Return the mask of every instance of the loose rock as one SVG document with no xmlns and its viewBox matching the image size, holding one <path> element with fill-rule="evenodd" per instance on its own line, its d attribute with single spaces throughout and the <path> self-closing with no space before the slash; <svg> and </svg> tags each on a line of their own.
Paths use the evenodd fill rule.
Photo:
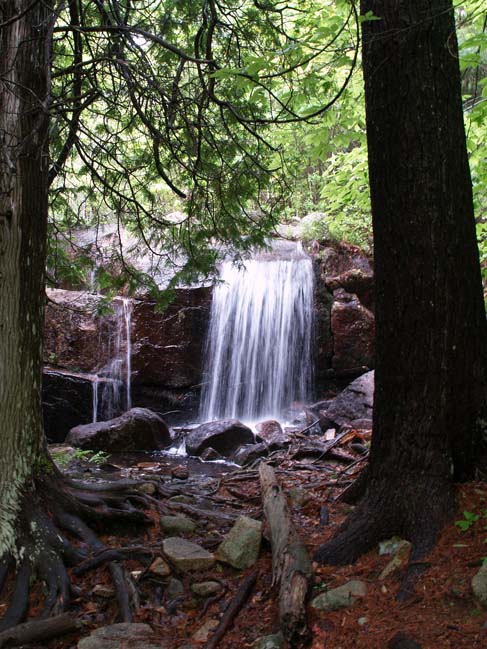
<svg viewBox="0 0 487 649">
<path fill-rule="evenodd" d="M 482 606 L 487 607 L 487 565 L 483 565 L 475 575 L 472 579 L 472 589 L 475 596 Z"/>
<path fill-rule="evenodd" d="M 367 587 L 364 582 L 357 580 L 352 580 L 341 586 L 325 592 L 313 599 L 311 606 L 319 610 L 332 611 L 352 606 L 360 597 L 364 597 L 367 592 Z"/>
<path fill-rule="evenodd" d="M 260 638 L 252 645 L 252 649 L 281 649 L 284 645 L 284 638 L 281 633 L 277 633 Z"/>
<path fill-rule="evenodd" d="M 160 526 L 163 531 L 167 533 L 174 533 L 178 534 L 191 533 L 195 531 L 197 526 L 191 519 L 183 515 L 177 515 L 175 516 L 162 516 L 160 519 Z"/>
<path fill-rule="evenodd" d="M 222 588 L 221 584 L 217 582 L 213 581 L 208 581 L 206 582 L 195 583 L 191 585 L 191 590 L 197 595 L 201 597 L 208 597 L 216 594 L 220 592 Z"/>
<path fill-rule="evenodd" d="M 102 627 L 95 630 L 87 637 L 81 639 L 77 645 L 77 649 L 122 649 L 158 649 L 167 649 L 167 645 L 162 645 L 159 639 L 152 641 L 154 633 L 150 626 L 146 624 L 134 623 L 121 623 Z"/>
<path fill-rule="evenodd" d="M 171 537 L 163 540 L 163 550 L 171 562 L 178 568 L 182 570 L 194 571 L 205 570 L 213 566 L 215 562 L 215 556 L 202 547 L 183 538 L 177 537 Z"/>
<path fill-rule="evenodd" d="M 262 535 L 262 522 L 244 516 L 240 516 L 224 540 L 220 545 L 216 553 L 217 559 L 238 569 L 244 569 L 254 564 L 258 557 Z"/>
</svg>

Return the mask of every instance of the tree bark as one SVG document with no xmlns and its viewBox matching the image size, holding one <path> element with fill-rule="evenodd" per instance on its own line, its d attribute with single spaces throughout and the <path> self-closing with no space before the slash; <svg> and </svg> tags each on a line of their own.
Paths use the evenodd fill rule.
<svg viewBox="0 0 487 649">
<path fill-rule="evenodd" d="M 321 548 L 316 558 L 324 562 L 351 562 L 385 536 L 399 534 L 414 541 L 413 557 L 426 553 L 434 544 L 439 530 L 455 509 L 453 479 L 471 478 L 484 451 L 483 422 L 485 416 L 487 335 L 461 100 L 460 79 L 452 0 L 361 0 L 361 14 L 372 12 L 378 19 L 363 23 L 363 53 L 370 180 L 374 235 L 376 296 L 376 362 L 373 436 L 365 495 L 336 538 Z"/>
<path fill-rule="evenodd" d="M 42 421 L 41 386 L 42 330 L 44 303 L 44 277 L 48 204 L 47 193 L 48 154 L 49 44 L 49 21 L 52 16 L 50 1 L 33 3 L 29 0 L 13 0 L 0 3 L 0 188 L 0 513 L 0 556 L 7 552 L 15 554 L 15 524 L 21 507 L 23 495 L 43 454 L 44 440 Z"/>
</svg>

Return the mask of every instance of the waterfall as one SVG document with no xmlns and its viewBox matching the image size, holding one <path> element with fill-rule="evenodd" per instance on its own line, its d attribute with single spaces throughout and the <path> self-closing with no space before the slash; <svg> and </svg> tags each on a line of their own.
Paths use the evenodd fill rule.
<svg viewBox="0 0 487 649">
<path fill-rule="evenodd" d="M 92 423 L 96 423 L 98 414 L 98 387 L 99 379 L 98 375 L 95 375 L 92 384 Z"/>
<path fill-rule="evenodd" d="M 251 421 L 266 417 L 278 418 L 293 401 L 305 401 L 310 395 L 312 379 L 313 289 L 313 273 L 311 260 L 298 248 L 290 258 L 256 258 L 246 261 L 242 269 L 230 263 L 223 263 L 220 277 L 221 281 L 214 289 L 209 330 L 206 349 L 206 364 L 200 416 L 203 421 L 233 417 Z"/>
<path fill-rule="evenodd" d="M 130 299 L 121 297 L 115 301 L 114 312 L 116 325 L 113 337 L 109 344 L 113 350 L 111 360 L 101 373 L 105 378 L 101 398 L 101 412 L 105 420 L 115 417 L 132 407 L 131 392 L 131 326 L 132 304 Z"/>
</svg>

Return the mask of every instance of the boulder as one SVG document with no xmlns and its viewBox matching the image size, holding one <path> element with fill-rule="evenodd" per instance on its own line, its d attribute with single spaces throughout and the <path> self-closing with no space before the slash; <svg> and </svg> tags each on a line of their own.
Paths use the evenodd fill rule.
<svg viewBox="0 0 487 649">
<path fill-rule="evenodd" d="M 285 434 L 279 422 L 274 420 L 268 420 L 263 422 L 259 422 L 256 426 L 258 436 L 267 446 L 271 450 L 276 450 L 285 446 L 288 441 L 288 438 Z"/>
<path fill-rule="evenodd" d="M 178 537 L 169 537 L 163 541 L 163 551 L 171 562 L 179 569 L 185 571 L 203 571 L 212 567 L 215 562 L 215 556 L 202 547 L 185 539 Z"/>
<path fill-rule="evenodd" d="M 263 443 L 244 445 L 239 447 L 235 453 L 231 457 L 232 461 L 240 466 L 245 466 L 260 458 L 265 457 L 269 454 L 269 448 L 266 444 L 262 442 Z"/>
<path fill-rule="evenodd" d="M 370 371 L 357 378 L 332 401 L 330 402 L 325 410 L 320 411 L 320 416 L 324 425 L 328 426 L 330 422 L 338 426 L 347 425 L 351 425 L 351 422 L 361 419 L 371 420 L 372 418 L 374 387 L 374 371 Z"/>
<path fill-rule="evenodd" d="M 186 449 L 189 455 L 200 455 L 206 447 L 211 447 L 219 453 L 225 456 L 229 456 L 240 446 L 244 444 L 250 444 L 254 442 L 254 435 L 252 430 L 237 420 L 223 420 L 205 423 L 200 426 L 189 433 L 186 438 Z"/>
<path fill-rule="evenodd" d="M 311 606 L 314 608 L 327 611 L 334 611 L 342 608 L 346 608 L 352 606 L 358 598 L 366 596 L 367 591 L 367 587 L 364 582 L 357 580 L 351 580 L 342 586 L 329 590 L 319 595 L 311 601 Z"/>
<path fill-rule="evenodd" d="M 167 446 L 171 443 L 170 433 L 164 421 L 157 415 L 148 409 L 138 408 L 133 408 L 117 418 L 107 421 L 77 426 L 71 429 L 67 437 L 67 443 L 83 449 L 100 450 L 111 452 L 120 451 L 153 450 L 159 450 Z"/>
<path fill-rule="evenodd" d="M 334 347 L 332 366 L 336 372 L 347 370 L 373 367 L 374 359 L 375 319 L 371 311 L 364 307 L 356 295 L 349 293 L 342 289 L 334 291 L 334 299 L 331 311 L 331 325 Z"/>
<path fill-rule="evenodd" d="M 155 640 L 153 631 L 149 625 L 141 623 L 120 623 L 98 628 L 91 632 L 90 636 L 80 639 L 77 645 L 77 649 L 165 649 L 166 645 L 161 643 L 160 639 Z"/>
<path fill-rule="evenodd" d="M 258 557 L 259 553 L 262 536 L 262 522 L 244 516 L 240 516 L 236 521 L 234 525 L 218 548 L 216 554 L 216 558 L 220 561 L 228 564 L 235 568 L 242 570 L 254 564 Z"/>
</svg>

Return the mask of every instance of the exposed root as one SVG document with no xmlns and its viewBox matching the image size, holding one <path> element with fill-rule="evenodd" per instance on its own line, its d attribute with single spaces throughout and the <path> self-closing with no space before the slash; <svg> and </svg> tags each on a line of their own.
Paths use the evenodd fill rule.
<svg viewBox="0 0 487 649">
<path fill-rule="evenodd" d="M 81 572 L 107 562 L 113 579 L 121 620 L 125 622 L 132 621 L 131 591 L 123 568 L 118 561 L 124 560 L 128 553 L 123 553 L 107 548 L 85 521 L 92 523 L 102 522 L 104 526 L 112 521 L 130 521 L 131 524 L 153 522 L 137 506 L 149 509 L 149 502 L 144 495 L 134 490 L 138 483 L 130 481 L 90 484 L 66 479 L 55 469 L 47 475 L 35 481 L 35 489 L 26 496 L 21 518 L 18 523 L 16 556 L 0 556 L 0 595 L 11 574 L 15 578 L 9 606 L 0 623 L 0 639 L 9 628 L 8 637 L 15 636 L 17 626 L 24 620 L 28 612 L 30 587 L 33 577 L 44 583 L 46 594 L 40 618 L 45 618 L 63 613 L 69 608 L 72 594 L 77 592 L 70 582 L 67 567 L 80 566 Z M 54 633 L 57 625 L 27 626 L 30 635 L 38 628 L 40 633 Z M 76 547 L 63 532 L 75 537 L 81 542 L 81 547 Z M 60 617 L 59 632 L 72 625 L 66 624 L 64 618 Z"/>
</svg>

